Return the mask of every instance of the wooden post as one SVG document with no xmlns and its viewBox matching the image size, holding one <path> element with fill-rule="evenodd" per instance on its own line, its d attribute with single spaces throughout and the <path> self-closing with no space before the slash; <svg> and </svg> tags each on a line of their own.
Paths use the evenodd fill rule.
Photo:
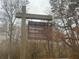
<svg viewBox="0 0 79 59">
<path fill-rule="evenodd" d="M 26 56 L 26 18 L 22 17 L 21 26 L 21 45 L 20 49 L 21 47 L 20 52 L 20 59 L 27 59 L 25 58 Z M 25 15 L 26 11 L 26 6 L 23 6 L 22 9 L 23 17 Z"/>
</svg>

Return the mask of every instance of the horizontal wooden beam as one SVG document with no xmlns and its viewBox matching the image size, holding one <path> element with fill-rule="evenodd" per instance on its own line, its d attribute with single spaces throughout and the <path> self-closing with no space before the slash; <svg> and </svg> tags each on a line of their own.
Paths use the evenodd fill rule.
<svg viewBox="0 0 79 59">
<path fill-rule="evenodd" d="M 18 18 L 23 18 L 30 19 L 34 19 L 47 20 L 52 20 L 52 16 L 50 15 L 43 15 L 33 14 L 29 14 L 17 13 L 16 16 Z"/>
</svg>

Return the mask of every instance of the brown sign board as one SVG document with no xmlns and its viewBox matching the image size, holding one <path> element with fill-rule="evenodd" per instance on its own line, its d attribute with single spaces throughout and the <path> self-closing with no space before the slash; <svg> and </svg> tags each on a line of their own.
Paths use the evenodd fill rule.
<svg viewBox="0 0 79 59">
<path fill-rule="evenodd" d="M 35 40 L 46 40 L 53 39 L 49 36 L 51 36 L 52 30 L 52 23 L 42 22 L 29 21 L 28 26 L 28 39 Z M 50 25 L 49 26 L 49 24 L 50 24 Z M 51 33 L 50 34 L 50 32 L 51 32 Z"/>
</svg>

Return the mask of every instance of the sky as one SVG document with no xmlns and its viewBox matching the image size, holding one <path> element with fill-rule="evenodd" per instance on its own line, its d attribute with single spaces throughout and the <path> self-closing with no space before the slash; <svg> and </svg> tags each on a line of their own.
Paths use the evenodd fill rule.
<svg viewBox="0 0 79 59">
<path fill-rule="evenodd" d="M 49 13 L 48 9 L 49 11 L 51 7 L 50 6 L 49 0 L 28 0 L 29 2 L 28 9 L 27 13 L 38 14 L 42 14 L 43 15 L 44 14 L 45 15 Z M 0 6 L 1 9 L 1 5 Z M 1 1 L 0 3 L 1 4 Z M 1 10 L 0 9 L 0 11 L 1 11 Z"/>
<path fill-rule="evenodd" d="M 48 13 L 48 9 L 49 11 L 51 7 L 50 8 L 49 0 L 29 0 L 30 4 L 29 2 L 29 7 L 28 10 L 29 8 L 28 12 L 30 13 L 39 14 L 44 14 Z"/>
<path fill-rule="evenodd" d="M 49 12 L 50 11 L 47 11 L 51 9 L 50 5 L 49 0 L 28 0 L 29 2 L 28 9 L 28 13 L 41 14 L 45 14 Z M 1 0 L 0 2 L 0 7 L 1 9 Z M 1 11 L 2 10 L 0 10 L 0 11 Z"/>
</svg>

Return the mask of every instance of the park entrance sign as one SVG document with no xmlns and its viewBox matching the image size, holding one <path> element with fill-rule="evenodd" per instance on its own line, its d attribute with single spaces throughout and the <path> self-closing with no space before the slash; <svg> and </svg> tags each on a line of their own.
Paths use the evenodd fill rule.
<svg viewBox="0 0 79 59">
<path fill-rule="evenodd" d="M 21 55 L 20 55 L 20 59 L 27 59 L 25 58 L 26 57 L 26 51 L 27 49 L 26 49 L 26 42 L 28 41 L 26 39 L 28 39 L 28 36 L 30 36 L 29 38 L 33 39 L 37 37 L 32 37 L 29 35 L 28 31 L 30 32 L 29 30 L 30 28 L 28 28 L 28 27 L 32 27 L 31 29 L 35 28 L 36 29 L 38 27 L 44 29 L 44 27 L 46 27 L 47 26 L 47 28 L 50 27 L 50 26 L 45 25 L 46 23 L 42 23 L 43 25 L 41 25 L 41 23 L 37 23 L 37 22 L 29 22 L 28 26 L 27 26 L 27 29 L 26 29 L 26 19 L 40 19 L 40 20 L 47 20 L 49 22 L 49 21 L 52 21 L 52 16 L 49 15 L 37 15 L 37 14 L 28 14 L 26 13 L 26 6 L 24 6 L 22 7 L 22 13 L 16 13 L 16 18 L 22 18 L 22 21 L 21 21 L 21 39 L 22 41 L 21 41 L 21 49 L 20 49 L 21 52 L 20 52 Z M 45 39 L 46 38 L 46 39 L 48 39 L 50 35 L 49 36 L 47 36 L 48 38 L 46 38 L 46 36 L 43 37 L 43 38 L 41 38 L 41 35 L 40 36 L 41 39 L 43 39 L 44 38 Z M 38 32 L 38 36 L 39 34 L 43 34 L 44 33 Z M 34 33 L 33 32 L 31 32 L 31 35 L 32 33 L 35 34 L 35 32 Z M 48 33 L 48 31 L 46 31 L 46 34 Z M 39 29 L 37 29 L 37 32 Z M 34 24 L 36 24 L 35 26 Z M 43 26 L 44 24 L 45 26 Z M 39 37 L 37 39 L 39 39 Z M 50 53 L 49 53 L 50 56 Z M 48 45 L 49 46 L 49 44 Z M 32 25 L 33 25 L 33 26 Z M 39 26 L 40 26 L 40 27 Z M 51 26 L 52 27 L 52 26 Z M 34 30 L 33 30 L 34 31 Z M 44 30 L 43 30 L 44 31 Z M 50 31 L 51 32 L 51 31 Z M 44 37 L 45 37 L 45 38 Z M 51 39 L 51 38 L 50 38 Z M 49 47 L 48 48 L 49 48 Z"/>
<path fill-rule="evenodd" d="M 45 22 L 41 22 L 29 21 L 28 24 L 28 39 L 31 40 L 51 40 L 52 38 L 52 34 L 51 36 L 52 30 L 52 23 Z"/>
</svg>

